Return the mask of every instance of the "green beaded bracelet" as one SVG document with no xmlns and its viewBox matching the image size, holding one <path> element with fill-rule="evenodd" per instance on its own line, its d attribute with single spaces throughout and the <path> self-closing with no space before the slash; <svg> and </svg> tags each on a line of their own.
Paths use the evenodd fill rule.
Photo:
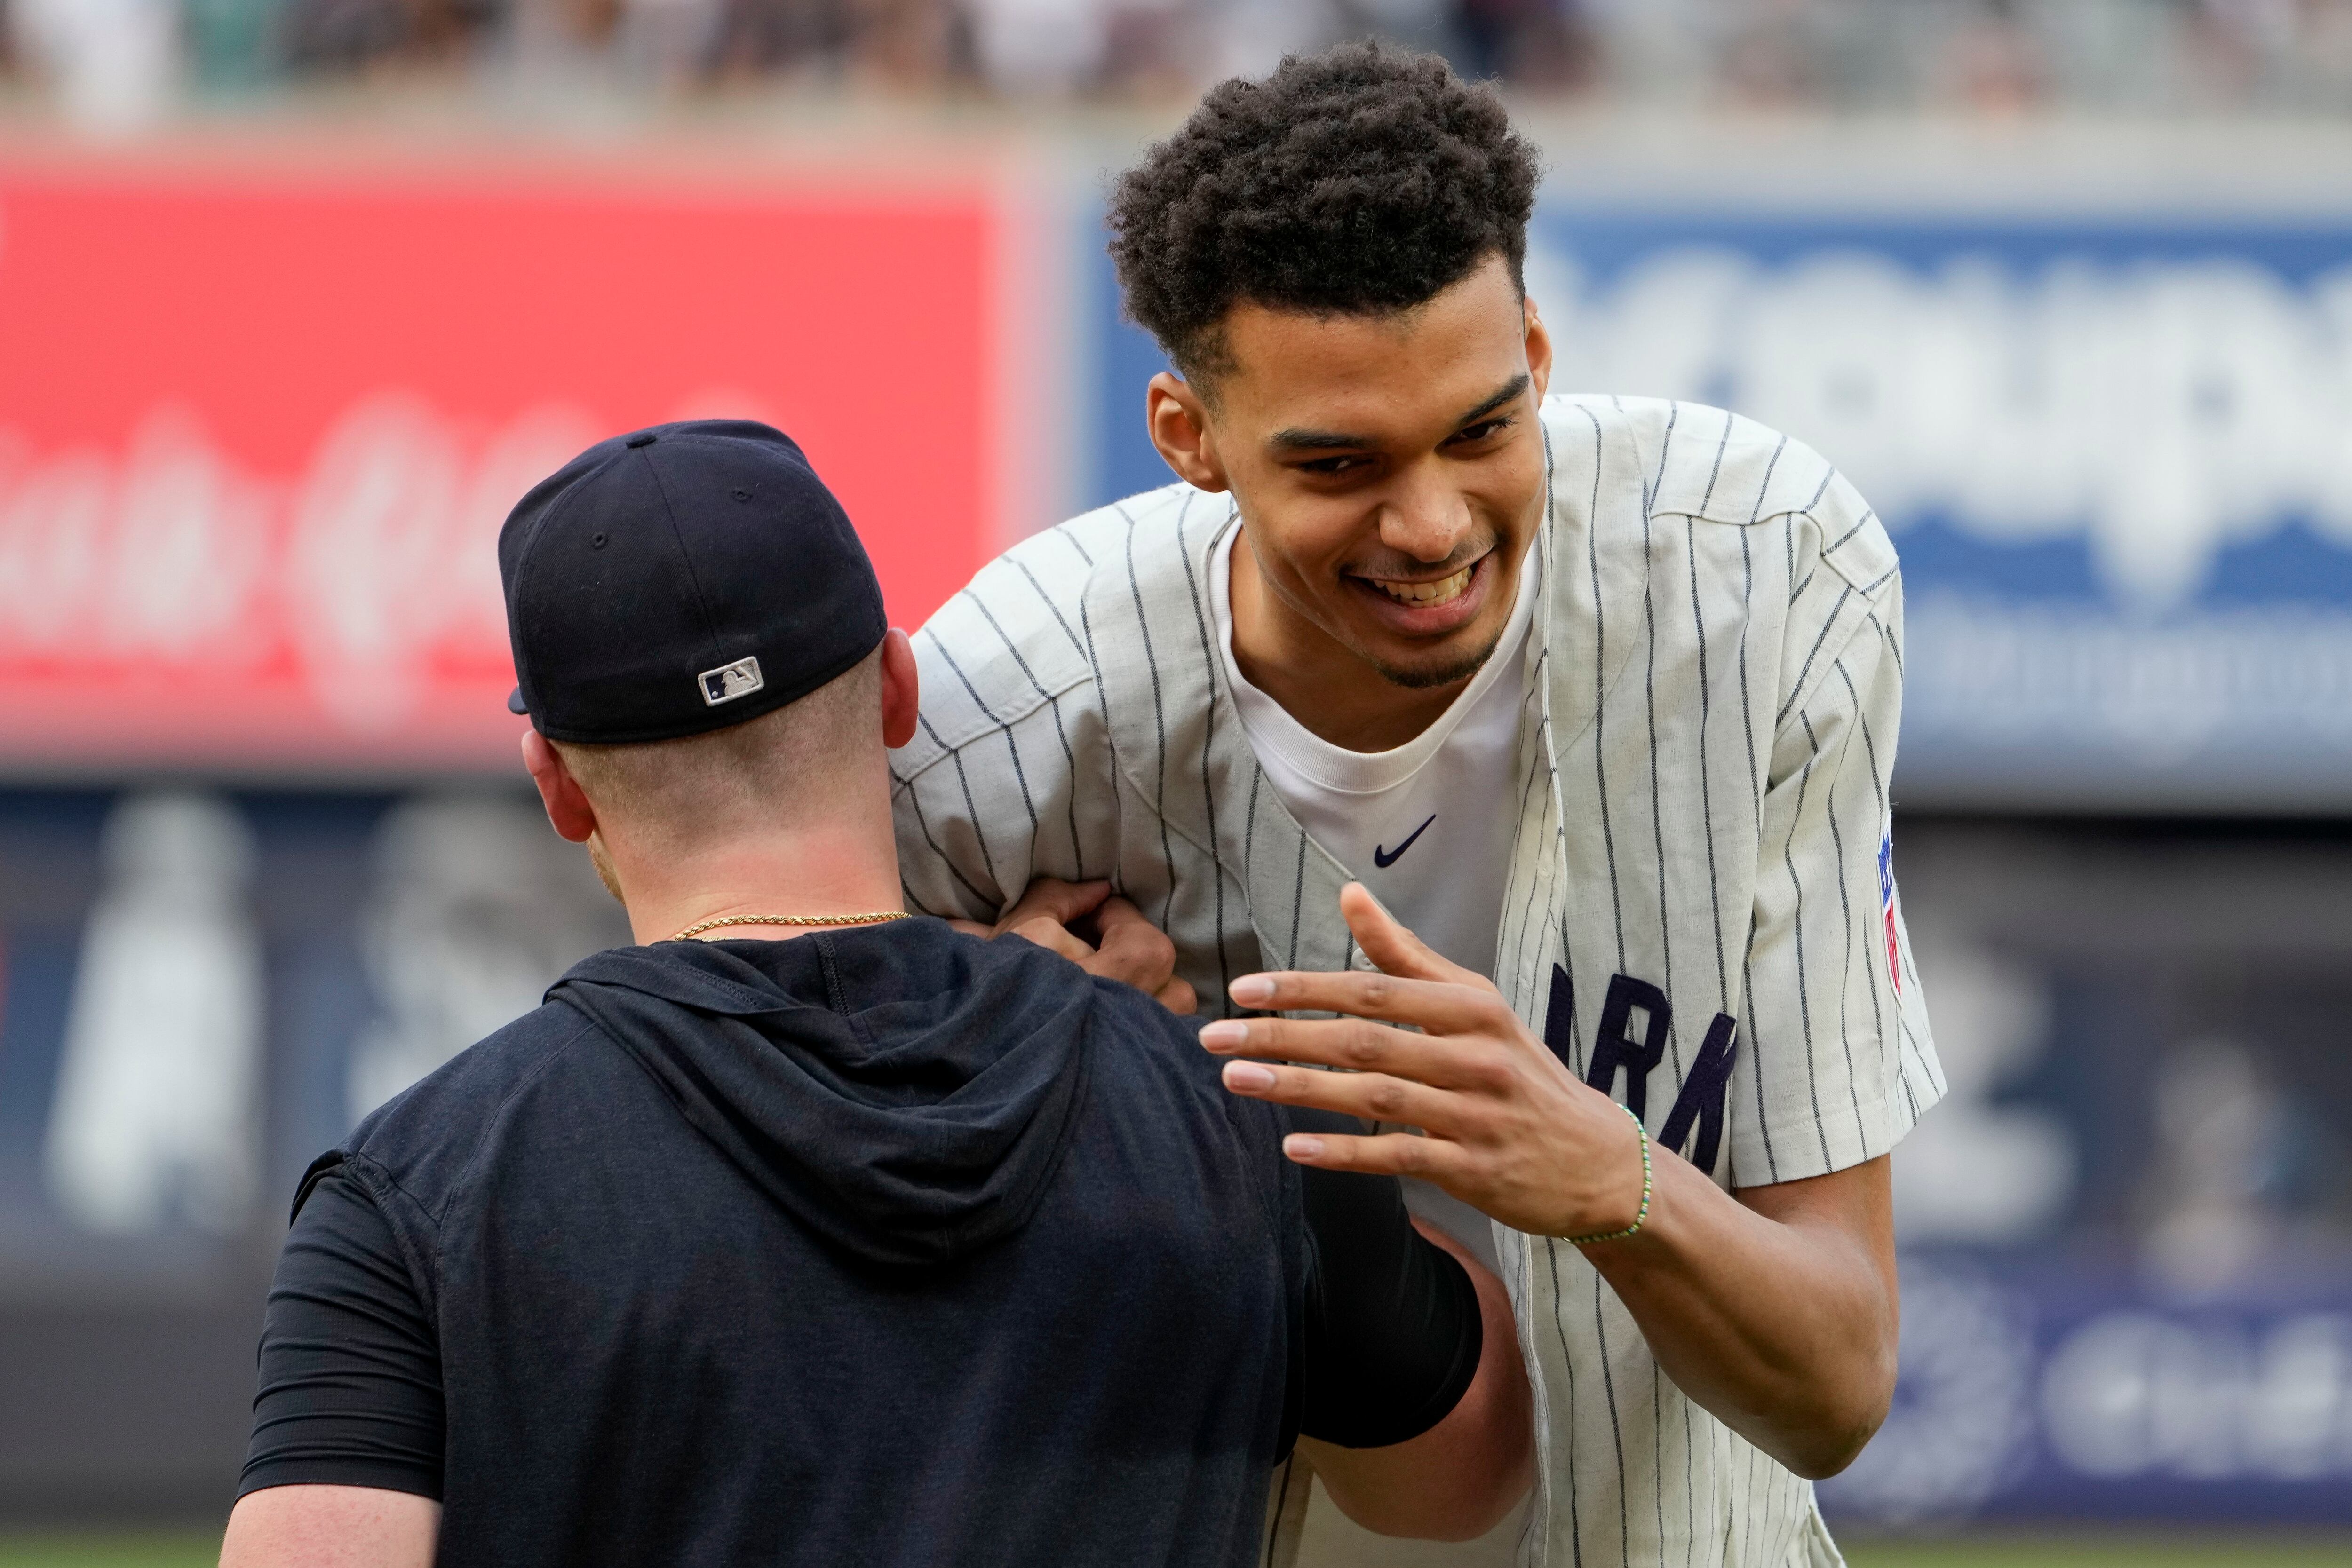
<svg viewBox="0 0 2352 1568">
<path fill-rule="evenodd" d="M 1573 1245 L 1579 1246 L 1629 1238 L 1638 1232 L 1645 1223 L 1652 1198 L 1652 1165 L 1649 1137 L 1641 1118 L 1628 1107 L 1620 1106 L 1634 1123 L 1639 1135 L 1643 1178 L 1641 1200 L 1636 1218 L 1630 1226 L 1616 1231 L 1566 1239 Z"/>
</svg>

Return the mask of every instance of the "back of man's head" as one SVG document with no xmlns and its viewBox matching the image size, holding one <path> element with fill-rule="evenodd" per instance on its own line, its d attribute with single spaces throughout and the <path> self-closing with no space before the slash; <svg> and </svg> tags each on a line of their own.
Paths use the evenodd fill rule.
<svg viewBox="0 0 2352 1568">
<path fill-rule="evenodd" d="M 784 706 L 740 724 L 684 737 L 632 744 L 552 743 L 611 835 L 623 834 L 647 848 L 684 856 L 864 806 L 887 796 L 878 649 L 846 672 Z"/>
<path fill-rule="evenodd" d="M 856 532 L 797 445 L 779 431 L 750 422 L 705 421 L 654 427 L 597 444 L 541 483 L 514 508 L 500 534 L 499 557 L 519 685 L 509 702 L 560 758 L 592 811 L 572 814 L 575 838 L 599 832 L 604 848 L 668 862 L 811 822 L 850 822 L 887 834 L 886 685 L 912 692 L 903 637 L 889 636 L 878 583 Z"/>
<path fill-rule="evenodd" d="M 1501 256 L 1519 282 L 1539 167 L 1534 147 L 1515 133 L 1493 89 L 1464 83 L 1441 58 L 1360 42 L 1285 61 L 1265 81 L 1228 80 L 1211 90 L 1181 129 L 1119 179 L 1108 216 L 1114 256 L 1129 315 L 1154 336 L 1187 379 L 1213 381 L 1224 365 L 1220 322 L 1241 301 L 1317 315 L 1380 315 L 1412 309 L 1464 278 L 1487 256 Z"/>
</svg>

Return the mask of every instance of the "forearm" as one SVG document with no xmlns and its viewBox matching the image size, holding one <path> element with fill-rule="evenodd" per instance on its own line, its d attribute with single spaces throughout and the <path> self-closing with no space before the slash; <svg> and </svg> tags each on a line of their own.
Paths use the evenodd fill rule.
<svg viewBox="0 0 2352 1568">
<path fill-rule="evenodd" d="M 1460 1261 L 1477 1289 L 1482 1333 L 1480 1362 L 1473 1381 L 1453 1410 L 1433 1427 L 1411 1440 L 1378 1448 L 1350 1448 L 1304 1437 L 1299 1444 L 1337 1506 L 1360 1526 L 1384 1535 L 1438 1540 L 1471 1540 L 1484 1534 L 1507 1515 L 1532 1483 L 1534 1469 L 1531 1400 L 1507 1297 L 1501 1283 L 1443 1232 L 1415 1222 L 1422 1234 Z"/>
<path fill-rule="evenodd" d="M 290 1485 L 253 1491 L 239 1500 L 231 1515 L 220 1559 L 220 1568 L 430 1568 L 436 1558 L 441 1504 L 429 1498 L 390 1490 L 340 1485 Z"/>
<path fill-rule="evenodd" d="M 1795 1473 L 1817 1479 L 1850 1464 L 1883 1420 L 1893 1391 L 1898 1312 L 1890 1248 L 1883 1256 L 1863 1239 L 1885 1228 L 1832 1222 L 1837 1212 L 1877 1207 L 1885 1185 L 1885 1159 L 1811 1181 L 1750 1189 L 1737 1199 L 1671 1152 L 1654 1150 L 1654 1192 L 1650 1218 L 1633 1239 L 1587 1245 L 1583 1250 L 1634 1318 L 1663 1369 L 1682 1391 Z"/>
</svg>

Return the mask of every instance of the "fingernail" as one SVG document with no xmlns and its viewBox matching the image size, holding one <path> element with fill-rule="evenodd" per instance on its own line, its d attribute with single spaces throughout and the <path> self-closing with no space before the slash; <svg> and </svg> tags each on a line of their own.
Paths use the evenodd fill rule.
<svg viewBox="0 0 2352 1568">
<path fill-rule="evenodd" d="M 1325 1153 L 1324 1141 L 1319 1137 L 1305 1134 L 1294 1134 L 1285 1137 L 1284 1145 L 1285 1155 L 1295 1161 L 1307 1161 L 1320 1158 Z"/>
<path fill-rule="evenodd" d="M 1227 1063 L 1223 1071 L 1223 1082 L 1229 1089 L 1250 1092 L 1262 1091 L 1272 1087 L 1276 1082 L 1276 1074 L 1266 1067 L 1253 1061 L 1238 1061 Z"/>
<path fill-rule="evenodd" d="M 1230 996 L 1239 1005 L 1253 1007 L 1261 1006 L 1271 1001 L 1275 994 L 1275 984 L 1271 978 L 1263 975 L 1251 975 L 1233 981 L 1229 988 Z"/>
<path fill-rule="evenodd" d="M 1220 1020 L 1202 1026 L 1199 1038 L 1203 1046 L 1211 1050 L 1227 1050 L 1240 1048 L 1247 1043 L 1249 1030 L 1246 1023 L 1239 1020 Z"/>
</svg>

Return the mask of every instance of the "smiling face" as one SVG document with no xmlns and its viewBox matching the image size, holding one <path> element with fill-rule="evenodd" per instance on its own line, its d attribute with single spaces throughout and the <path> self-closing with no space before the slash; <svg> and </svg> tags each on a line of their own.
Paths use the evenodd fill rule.
<svg viewBox="0 0 2352 1568">
<path fill-rule="evenodd" d="M 1318 316 L 1241 303 L 1222 322 L 1220 367 L 1203 388 L 1165 375 L 1154 381 L 1150 412 L 1155 443 L 1189 483 L 1236 496 L 1244 531 L 1233 560 L 1235 652 L 1245 673 L 1318 733 L 1416 734 L 1492 653 L 1512 612 L 1527 553 L 1541 517 L 1545 463 L 1537 410 L 1549 366 L 1549 341 L 1501 256 L 1494 256 L 1415 309 L 1389 315 Z"/>
</svg>

